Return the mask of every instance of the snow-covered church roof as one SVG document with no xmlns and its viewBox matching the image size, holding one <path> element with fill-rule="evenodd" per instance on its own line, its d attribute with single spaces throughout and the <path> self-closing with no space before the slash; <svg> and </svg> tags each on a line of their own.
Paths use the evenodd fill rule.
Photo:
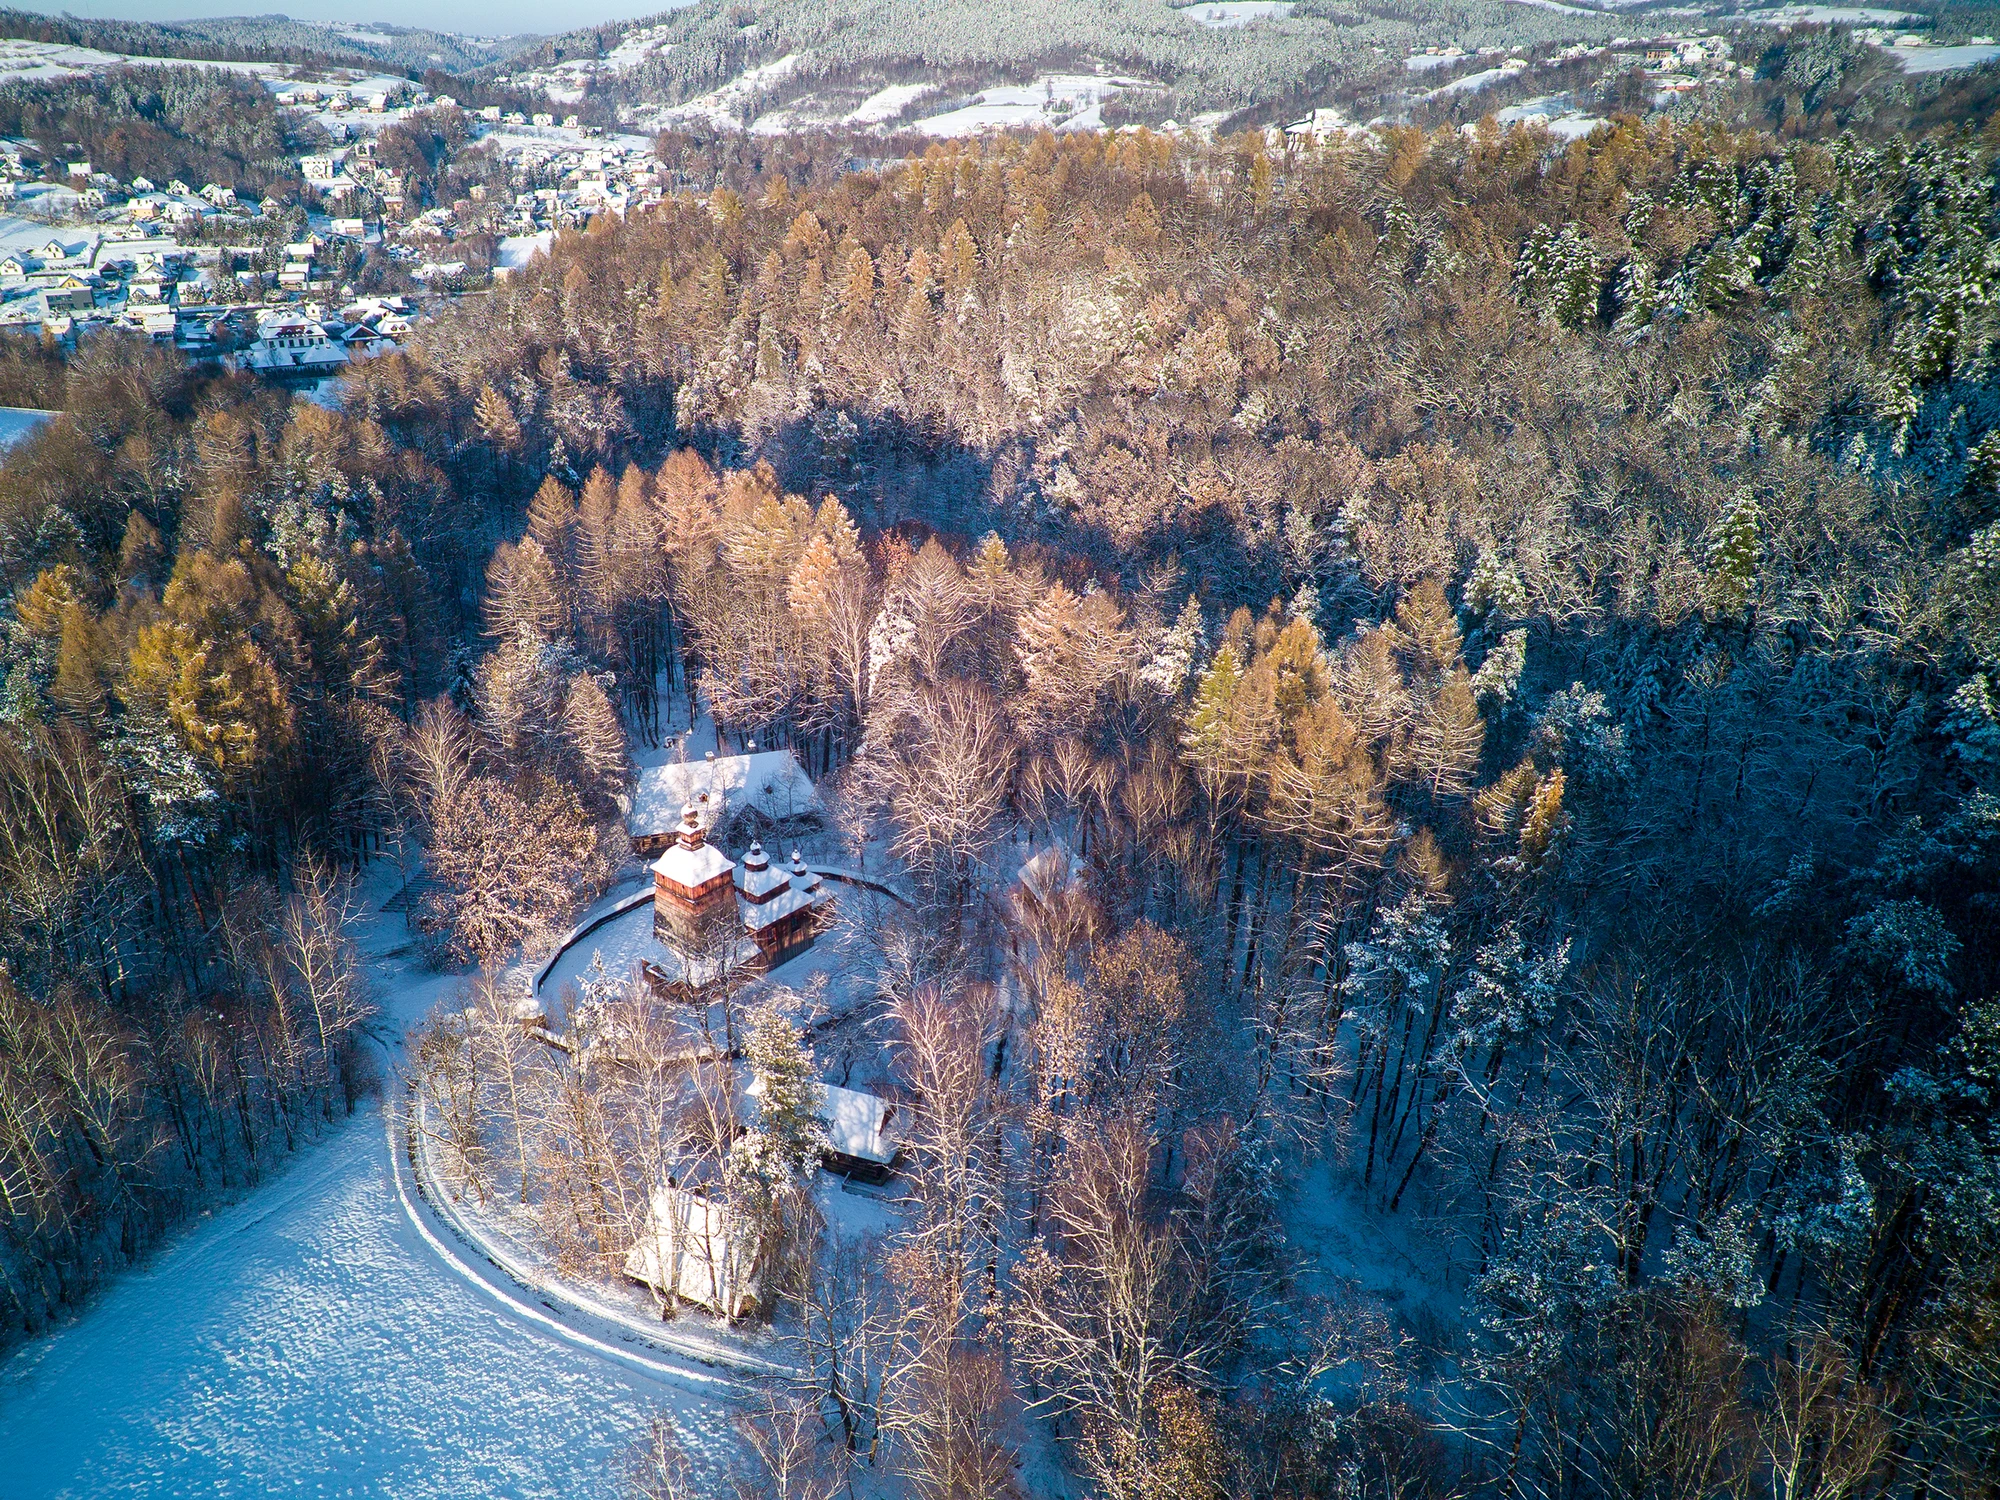
<svg viewBox="0 0 2000 1500">
<path fill-rule="evenodd" d="M 718 876 L 731 872 L 735 864 L 722 851 L 706 841 L 704 827 L 696 808 L 689 804 L 682 808 L 675 839 L 651 866 L 653 874 L 664 877 L 691 892 Z"/>
<path fill-rule="evenodd" d="M 822 883 L 795 852 L 791 868 L 773 864 L 760 843 L 754 843 L 735 871 L 735 883 L 741 899 L 740 904 L 745 926 L 753 931 L 761 931 L 784 917 L 817 904 Z"/>
</svg>

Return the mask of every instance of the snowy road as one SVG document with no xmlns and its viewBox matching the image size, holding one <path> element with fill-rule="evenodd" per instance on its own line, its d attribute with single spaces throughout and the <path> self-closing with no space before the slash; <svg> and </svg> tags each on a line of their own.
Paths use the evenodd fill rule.
<svg viewBox="0 0 2000 1500">
<path fill-rule="evenodd" d="M 10 1499 L 204 1496 L 447 1497 L 590 1497 L 614 1494 L 617 1460 L 654 1410 L 668 1406 L 691 1450 L 716 1457 L 731 1447 L 730 1412 L 688 1382 L 665 1379 L 555 1336 L 439 1254 L 406 1215 L 396 1190 L 381 1110 L 373 1105 L 306 1150 L 275 1179 L 190 1229 L 140 1270 L 115 1279 L 72 1327 L 28 1346 L 0 1366 L 0 1495 Z M 399 986 L 384 963 L 391 1019 L 407 1024 L 444 983 L 403 972 Z"/>
</svg>

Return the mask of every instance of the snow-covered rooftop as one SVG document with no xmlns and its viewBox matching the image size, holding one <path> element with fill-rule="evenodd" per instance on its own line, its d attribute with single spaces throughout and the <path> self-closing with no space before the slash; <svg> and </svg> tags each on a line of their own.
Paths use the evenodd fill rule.
<svg viewBox="0 0 2000 1500">
<path fill-rule="evenodd" d="M 678 823 L 679 834 L 651 866 L 652 872 L 678 884 L 687 891 L 693 891 L 715 878 L 732 870 L 735 864 L 722 851 L 706 841 L 703 822 L 694 803 L 684 803 Z"/>
<path fill-rule="evenodd" d="M 748 1222 L 707 1197 L 663 1185 L 651 1194 L 647 1229 L 627 1255 L 625 1274 L 687 1300 L 734 1315 L 745 1304 L 755 1304 L 759 1293 L 755 1237 Z"/>
<path fill-rule="evenodd" d="M 731 816 L 750 808 L 772 822 L 819 812 L 820 804 L 816 788 L 790 750 L 781 750 L 651 766 L 641 773 L 628 818 L 628 830 L 635 838 L 669 833 L 679 822 L 684 805 L 696 805 L 704 827 L 715 828 Z"/>
<path fill-rule="evenodd" d="M 887 1166 L 892 1163 L 901 1146 L 901 1134 L 894 1122 L 897 1107 L 872 1094 L 823 1083 L 815 1085 L 821 1096 L 815 1113 L 826 1132 L 828 1146 L 842 1155 Z M 761 1097 L 765 1083 L 761 1076 L 753 1078 L 744 1091 L 751 1099 Z"/>
</svg>

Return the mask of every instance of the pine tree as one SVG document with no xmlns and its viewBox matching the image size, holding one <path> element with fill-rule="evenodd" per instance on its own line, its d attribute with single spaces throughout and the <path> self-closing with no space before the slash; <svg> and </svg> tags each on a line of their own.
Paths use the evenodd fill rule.
<svg viewBox="0 0 2000 1500">
<path fill-rule="evenodd" d="M 577 612 L 593 651 L 599 660 L 608 659 L 612 648 L 610 635 L 618 604 L 620 574 L 614 533 L 619 491 L 602 465 L 594 467 L 586 483 L 578 508 L 574 545 Z"/>
<path fill-rule="evenodd" d="M 487 568 L 487 596 L 483 607 L 487 634 L 503 640 L 513 639 L 525 628 L 544 640 L 567 639 L 569 615 L 555 570 L 540 543 L 530 536 L 516 546 L 500 544 Z"/>
<path fill-rule="evenodd" d="M 950 299 L 955 303 L 975 288 L 980 269 L 979 253 L 964 219 L 954 221 L 947 231 L 940 248 L 943 285 Z"/>
<path fill-rule="evenodd" d="M 864 247 L 856 245 L 848 253 L 843 272 L 841 295 L 843 317 L 850 323 L 860 321 L 873 308 L 877 282 L 875 262 Z"/>
<path fill-rule="evenodd" d="M 142 514 L 135 510 L 129 514 L 119 551 L 119 579 L 142 589 L 158 585 L 165 552 L 159 530 Z"/>
<path fill-rule="evenodd" d="M 749 1016 L 742 1049 L 745 1061 L 760 1087 L 755 1129 L 765 1137 L 761 1160 L 778 1170 L 780 1182 L 792 1183 L 803 1177 L 815 1163 L 826 1138 L 818 1119 L 821 1089 L 814 1075 L 812 1055 L 789 1017 L 777 1002 L 761 1005 Z"/>
<path fill-rule="evenodd" d="M 1595 318 L 1600 286 L 1600 261 L 1586 229 L 1572 221 L 1558 230 L 1548 224 L 1538 225 L 1523 248 L 1514 273 L 1522 301 L 1554 323 L 1576 330 Z"/>
<path fill-rule="evenodd" d="M 1741 618 L 1752 603 L 1761 553 L 1761 511 L 1750 488 L 1742 485 L 1732 495 L 1710 538 L 1706 559 L 1705 598 L 1713 615 L 1720 618 Z"/>
<path fill-rule="evenodd" d="M 565 700 L 564 723 L 571 751 L 582 773 L 583 783 L 594 803 L 605 806 L 623 789 L 629 776 L 629 760 L 625 734 L 616 709 L 598 678 L 582 672 L 571 681 Z"/>
<path fill-rule="evenodd" d="M 1152 657 L 1140 671 L 1140 679 L 1165 698 L 1178 697 L 1202 645 L 1205 632 L 1202 614 L 1198 601 L 1191 594 L 1173 625 L 1161 637 Z"/>
<path fill-rule="evenodd" d="M 577 497 L 564 485 L 552 476 L 546 477 L 531 501 L 528 513 L 527 536 L 536 541 L 564 584 L 573 577 L 573 552 L 578 516 Z"/>
<path fill-rule="evenodd" d="M 104 636 L 86 605 L 74 600 L 64 607 L 54 679 L 49 688 L 51 698 L 68 712 L 84 718 L 93 718 L 103 703 L 107 651 Z"/>
<path fill-rule="evenodd" d="M 475 404 L 475 421 L 486 440 L 504 453 L 513 454 L 520 452 L 522 444 L 522 430 L 512 406 L 498 389 L 490 383 L 482 387 Z"/>
</svg>

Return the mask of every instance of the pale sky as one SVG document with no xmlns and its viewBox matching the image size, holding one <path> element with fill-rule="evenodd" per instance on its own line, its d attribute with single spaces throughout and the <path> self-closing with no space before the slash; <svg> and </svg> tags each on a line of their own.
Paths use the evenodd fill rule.
<svg viewBox="0 0 2000 1500">
<path fill-rule="evenodd" d="M 299 20 L 377 22 L 482 35 L 533 33 L 556 34 L 603 21 L 650 15 L 669 8 L 673 0 L 349 0 L 282 0 L 281 4 L 220 0 L 63 0 L 58 4 L 35 4 L 23 7 L 52 14 L 66 12 L 79 18 L 166 21 L 206 17 L 281 13 Z"/>
</svg>

